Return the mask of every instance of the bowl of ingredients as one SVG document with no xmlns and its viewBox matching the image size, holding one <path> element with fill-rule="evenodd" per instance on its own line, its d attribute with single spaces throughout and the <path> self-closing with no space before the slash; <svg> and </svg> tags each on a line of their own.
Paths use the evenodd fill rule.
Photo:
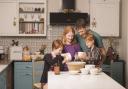
<svg viewBox="0 0 128 89">
<path fill-rule="evenodd" d="M 73 62 L 67 62 L 68 70 L 71 71 L 80 71 L 81 68 L 85 68 L 84 67 L 86 63 L 85 62 L 81 62 L 75 61 Z"/>
</svg>

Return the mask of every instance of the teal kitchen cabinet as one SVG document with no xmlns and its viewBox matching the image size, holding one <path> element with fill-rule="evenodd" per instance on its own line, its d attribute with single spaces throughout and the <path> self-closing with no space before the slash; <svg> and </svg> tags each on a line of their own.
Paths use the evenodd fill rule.
<svg viewBox="0 0 128 89">
<path fill-rule="evenodd" d="M 32 89 L 32 62 L 14 62 L 14 89 Z"/>
<path fill-rule="evenodd" d="M 4 71 L 0 73 L 0 89 L 6 89 L 6 71 Z"/>
<path fill-rule="evenodd" d="M 102 66 L 103 73 L 104 72 L 110 76 L 112 78 L 122 85 L 125 86 L 125 79 L 124 75 L 125 77 L 124 70 L 125 72 L 124 65 L 124 61 L 123 60 L 119 60 L 121 61 L 117 61 L 110 64 L 112 65 L 108 65 L 104 64 Z"/>
<path fill-rule="evenodd" d="M 125 79 L 124 75 L 125 77 L 124 73 L 124 69 L 125 71 L 124 66 L 124 61 L 116 61 L 118 62 L 113 62 L 111 65 L 111 70 L 112 68 L 111 73 L 111 77 L 119 83 L 124 86 L 125 84 Z"/>
</svg>

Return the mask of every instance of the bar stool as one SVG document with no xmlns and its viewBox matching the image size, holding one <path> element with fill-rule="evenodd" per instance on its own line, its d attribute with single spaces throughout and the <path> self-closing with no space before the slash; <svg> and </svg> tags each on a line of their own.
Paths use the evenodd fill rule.
<svg viewBox="0 0 128 89">
<path fill-rule="evenodd" d="M 32 69 L 33 73 L 33 89 L 41 89 L 41 85 L 40 81 L 43 71 L 44 66 L 44 62 L 45 61 L 41 60 L 32 59 L 32 67 L 33 71 Z"/>
</svg>

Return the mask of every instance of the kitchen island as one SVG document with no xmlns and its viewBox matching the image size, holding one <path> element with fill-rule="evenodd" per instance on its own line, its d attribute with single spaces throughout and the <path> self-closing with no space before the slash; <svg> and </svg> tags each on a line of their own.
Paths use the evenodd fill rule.
<svg viewBox="0 0 128 89">
<path fill-rule="evenodd" d="M 55 75 L 54 72 L 50 72 L 52 71 L 48 72 L 48 89 L 126 89 L 110 77 L 104 73 L 102 72 L 97 75 L 93 75 L 77 74 L 78 75 L 69 74 L 69 72 L 61 72 L 60 75 Z"/>
</svg>

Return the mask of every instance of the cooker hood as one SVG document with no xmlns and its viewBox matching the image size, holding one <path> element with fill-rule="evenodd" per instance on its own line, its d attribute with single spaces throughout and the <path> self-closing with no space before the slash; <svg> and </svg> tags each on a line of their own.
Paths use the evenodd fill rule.
<svg viewBox="0 0 128 89">
<path fill-rule="evenodd" d="M 86 24 L 88 24 L 89 26 L 90 20 L 90 15 L 89 17 L 88 13 L 71 13 L 57 12 L 54 12 L 50 13 L 50 25 L 67 25 L 65 24 L 70 25 L 68 24 L 74 25 L 78 19 L 83 18 L 85 20 Z"/>
<path fill-rule="evenodd" d="M 77 12 L 75 11 L 76 7 L 75 9 L 76 4 L 76 0 L 62 0 L 62 12 L 51 12 L 50 15 L 50 25 L 63 25 L 67 24 L 67 25 L 71 24 L 75 24 L 78 19 L 83 18 L 86 22 L 88 25 L 90 20 L 88 13 L 83 13 Z"/>
</svg>

